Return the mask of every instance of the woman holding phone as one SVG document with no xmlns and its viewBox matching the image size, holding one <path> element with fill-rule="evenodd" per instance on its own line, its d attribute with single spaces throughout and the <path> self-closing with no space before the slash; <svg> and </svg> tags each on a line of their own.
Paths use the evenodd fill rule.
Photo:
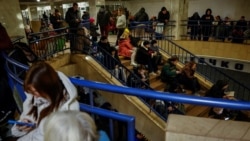
<svg viewBox="0 0 250 141">
<path fill-rule="evenodd" d="M 37 126 L 31 127 L 23 125 L 17 125 L 17 124 L 12 127 L 12 132 L 13 136 L 18 137 L 18 141 L 43 141 L 44 139 L 43 134 L 43 130 L 44 122 L 48 115 L 56 111 L 79 110 L 79 104 L 77 100 L 77 91 L 74 85 L 70 81 L 67 76 L 60 72 L 56 72 L 50 65 L 44 62 L 38 62 L 33 64 L 26 74 L 24 82 L 24 90 L 27 97 L 23 104 L 23 111 L 20 117 L 19 122 L 33 123 Z"/>
</svg>

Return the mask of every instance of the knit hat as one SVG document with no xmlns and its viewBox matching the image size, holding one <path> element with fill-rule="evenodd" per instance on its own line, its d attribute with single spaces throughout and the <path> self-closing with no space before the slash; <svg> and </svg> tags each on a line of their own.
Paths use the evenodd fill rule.
<svg viewBox="0 0 250 141">
<path fill-rule="evenodd" d="M 90 23 L 94 23 L 95 19 L 94 18 L 90 18 L 89 21 Z"/>
<path fill-rule="evenodd" d="M 121 38 L 123 38 L 124 39 L 129 37 L 130 32 L 128 28 L 127 28 L 125 29 L 124 30 L 124 31 L 122 35 L 121 34 Z"/>
</svg>

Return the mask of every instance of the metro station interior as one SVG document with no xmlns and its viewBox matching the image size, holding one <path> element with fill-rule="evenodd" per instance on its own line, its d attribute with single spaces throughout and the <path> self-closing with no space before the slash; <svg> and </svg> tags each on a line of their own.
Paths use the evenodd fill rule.
<svg viewBox="0 0 250 141">
<path fill-rule="evenodd" d="M 37 60 L 45 61 L 57 71 L 63 72 L 77 88 L 80 104 L 80 110 L 88 113 L 95 118 L 99 116 L 107 117 L 108 125 L 106 131 L 111 141 L 127 141 L 140 140 L 136 137 L 140 132 L 141 140 L 154 141 L 170 141 L 179 140 L 184 141 L 199 140 L 250 140 L 250 102 L 250 62 L 249 49 L 250 41 L 250 19 L 249 12 L 250 1 L 240 0 L 236 1 L 232 0 L 130 0 L 57 0 L 14 0 L 10 1 L 2 0 L 0 8 L 0 22 L 7 32 L 15 48 L 0 51 L 3 62 L 3 70 L 7 71 L 9 84 L 16 103 L 15 116 L 17 120 L 22 112 L 22 105 L 26 97 L 24 93 L 23 84 L 24 77 L 20 74 L 25 73 L 34 62 L 24 64 L 12 57 L 12 53 L 21 43 L 25 43 Z M 123 56 L 119 56 L 119 71 L 124 72 L 125 76 L 116 75 L 105 63 L 105 55 L 101 57 L 94 50 L 97 42 L 101 41 L 101 35 L 97 36 L 96 43 L 90 33 L 90 19 L 83 23 L 77 34 L 70 33 L 70 28 L 65 19 L 68 8 L 72 7 L 73 3 L 77 3 L 80 16 L 81 18 L 84 12 L 88 12 L 90 17 L 96 25 L 98 12 L 102 5 L 112 13 L 121 8 L 126 8 L 128 12 L 127 27 L 131 36 L 140 39 L 140 46 L 146 41 L 155 40 L 162 56 L 162 62 L 157 66 L 160 73 L 168 59 L 174 56 L 178 57 L 177 69 L 182 70 L 188 61 L 193 61 L 197 64 L 194 76 L 200 84 L 200 90 L 194 93 L 181 84 L 179 92 L 165 91 L 169 84 L 161 81 L 160 74 L 148 75 L 148 83 L 142 82 L 137 86 L 128 85 L 128 78 L 131 74 L 134 79 L 139 77 L 134 73 L 135 66 L 131 65 L 131 59 Z M 190 18 L 196 12 L 202 17 L 208 8 L 212 9 L 213 20 L 207 41 L 204 33 L 197 34 L 192 38 L 192 30 L 194 26 L 190 24 Z M 226 91 L 232 92 L 229 100 L 206 97 L 207 93 L 218 80 L 227 80 L 228 86 Z M 59 11 L 62 18 L 62 23 L 59 29 L 50 29 L 46 31 L 40 31 L 45 15 L 49 17 L 54 14 L 55 9 Z M 165 28 L 157 24 L 155 29 L 151 31 L 152 18 L 157 16 L 162 7 L 165 7 L 171 16 Z M 225 116 L 219 120 L 210 116 L 211 107 L 221 107 L 230 112 L 230 116 Z M 143 7 L 148 15 L 148 23 L 135 21 L 135 14 Z M 120 47 L 116 44 L 117 36 L 117 30 L 109 31 L 107 38 L 112 47 Z M 247 26 L 242 26 L 242 36 L 234 36 L 238 23 L 243 17 Z M 178 112 L 169 112 L 166 102 L 178 105 L 173 106 Z M 72 50 L 71 39 L 78 46 L 76 51 Z M 33 34 L 27 34 L 25 29 L 28 27 L 33 30 Z M 226 23 L 226 17 L 230 17 L 230 29 Z M 0 141 L 5 139 L 1 128 Z M 159 35 L 157 28 L 164 30 Z M 198 24 L 202 30 L 202 19 Z M 219 15 L 222 21 L 215 21 Z M 28 40 L 30 36 L 39 38 Z M 100 27 L 96 31 L 101 34 Z M 106 108 L 104 103 L 111 105 Z M 123 126 L 115 125 L 121 122 Z M 51 23 L 48 17 L 48 26 Z M 118 15 L 114 15 L 111 19 Z"/>
</svg>

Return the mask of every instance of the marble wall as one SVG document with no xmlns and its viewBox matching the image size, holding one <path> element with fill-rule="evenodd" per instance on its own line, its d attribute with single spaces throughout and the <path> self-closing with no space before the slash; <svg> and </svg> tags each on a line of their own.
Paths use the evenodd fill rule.
<svg viewBox="0 0 250 141">
<path fill-rule="evenodd" d="M 7 3 L 6 0 L 0 0 L 0 21 L 6 29 L 10 37 L 11 36 L 25 36 L 25 34 L 23 20 L 21 13 L 20 5 L 18 0 L 9 0 Z"/>
</svg>

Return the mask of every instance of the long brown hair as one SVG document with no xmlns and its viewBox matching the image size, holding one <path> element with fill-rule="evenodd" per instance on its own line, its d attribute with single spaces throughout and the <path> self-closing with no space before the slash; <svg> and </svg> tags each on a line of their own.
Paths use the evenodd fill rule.
<svg viewBox="0 0 250 141">
<path fill-rule="evenodd" d="M 41 111 L 38 121 L 38 125 L 42 119 L 51 113 L 56 109 L 58 109 L 59 106 L 64 98 L 64 86 L 57 73 L 50 65 L 44 62 L 37 62 L 32 65 L 28 71 L 25 78 L 24 83 L 24 91 L 29 92 L 32 86 L 38 91 L 41 96 L 42 97 L 46 99 L 50 102 L 50 105 Z M 29 111 L 28 115 L 33 115 L 36 119 L 38 118 L 37 107 L 33 105 L 33 108 Z M 33 98 L 32 103 L 34 99 L 35 98 Z"/>
</svg>

